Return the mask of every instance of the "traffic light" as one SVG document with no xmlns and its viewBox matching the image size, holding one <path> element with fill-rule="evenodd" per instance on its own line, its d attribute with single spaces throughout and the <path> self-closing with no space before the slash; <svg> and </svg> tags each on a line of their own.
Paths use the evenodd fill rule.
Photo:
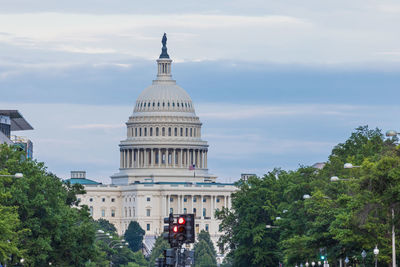
<svg viewBox="0 0 400 267">
<path fill-rule="evenodd" d="M 186 228 L 186 243 L 194 243 L 195 241 L 195 235 L 194 218 L 194 214 L 186 214 L 186 224 L 185 222 Z"/>
<path fill-rule="evenodd" d="M 164 251 L 165 265 L 168 266 L 174 266 L 176 262 L 176 248 L 173 248 L 169 249 L 165 249 Z"/>
<path fill-rule="evenodd" d="M 321 261 L 325 261 L 326 258 L 325 255 L 321 255 L 320 257 Z"/>
<path fill-rule="evenodd" d="M 164 225 L 164 229 L 163 238 L 167 240 L 170 244 L 172 237 L 173 226 L 174 218 L 172 214 L 170 214 L 169 217 L 164 218 Z"/>
</svg>

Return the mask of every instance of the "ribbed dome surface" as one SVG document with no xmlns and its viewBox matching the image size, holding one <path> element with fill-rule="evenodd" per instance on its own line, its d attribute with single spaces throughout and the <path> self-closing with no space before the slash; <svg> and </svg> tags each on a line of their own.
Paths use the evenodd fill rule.
<svg viewBox="0 0 400 267">
<path fill-rule="evenodd" d="M 146 88 L 139 96 L 137 100 L 135 105 L 134 112 L 153 111 L 173 111 L 190 112 L 194 112 L 192 101 L 190 97 L 184 89 L 179 86 L 172 80 L 155 80 L 152 85 Z"/>
</svg>

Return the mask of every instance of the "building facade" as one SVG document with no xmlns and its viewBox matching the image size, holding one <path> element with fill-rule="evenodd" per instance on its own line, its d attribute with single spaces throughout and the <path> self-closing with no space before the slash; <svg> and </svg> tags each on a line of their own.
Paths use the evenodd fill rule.
<svg viewBox="0 0 400 267">
<path fill-rule="evenodd" d="M 166 36 L 164 36 L 162 52 L 157 62 L 157 78 L 138 97 L 132 114 L 127 121 L 127 137 L 119 143 L 120 155 L 120 167 L 118 172 L 111 176 L 112 183 L 108 185 L 96 184 L 86 184 L 85 188 L 87 192 L 81 199 L 81 203 L 88 206 L 94 219 L 104 218 L 113 223 L 118 230 L 119 234 L 123 234 L 132 220 L 137 221 L 146 232 L 146 236 L 159 236 L 163 230 L 163 218 L 171 214 L 194 213 L 196 233 L 202 230 L 208 231 L 215 242 L 220 235 L 219 223 L 214 217 L 215 210 L 231 206 L 231 194 L 235 189 L 233 184 L 216 182 L 216 176 L 209 173 L 207 162 L 208 146 L 207 142 L 202 139 L 202 124 L 196 114 L 192 100 L 185 90 L 177 85 L 171 74 L 172 62 L 167 52 L 166 43 Z"/>
</svg>

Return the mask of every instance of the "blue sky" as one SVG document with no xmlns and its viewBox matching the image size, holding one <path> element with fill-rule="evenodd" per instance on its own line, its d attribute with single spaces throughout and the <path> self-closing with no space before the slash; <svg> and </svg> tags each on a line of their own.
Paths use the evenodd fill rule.
<svg viewBox="0 0 400 267">
<path fill-rule="evenodd" d="M 22 0 L 10 2 L 0 0 L 0 107 L 6 109 L 19 109 L 36 130 L 20 134 L 30 137 L 34 142 L 34 153 L 38 160 L 45 162 L 49 170 L 64 178 L 68 177 L 70 170 L 87 170 L 89 178 L 109 182 L 108 177 L 117 171 L 119 165 L 118 144 L 125 136 L 124 124 L 132 112 L 137 95 L 155 79 L 156 69 L 155 60 L 160 53 L 162 33 L 167 32 L 169 53 L 173 61 L 173 77 L 192 97 L 197 113 L 203 123 L 203 136 L 210 143 L 209 164 L 210 171 L 219 176 L 221 181 L 234 181 L 244 172 L 262 174 L 275 167 L 290 169 L 325 161 L 334 145 L 345 140 L 358 125 L 367 125 L 385 130 L 392 128 L 399 129 L 400 35 L 396 25 L 400 25 L 400 4 L 395 1 L 310 1 L 217 1 L 153 1 L 151 5 L 146 2 L 120 1 L 69 1 L 65 3 L 44 0 L 35 2 Z"/>
</svg>

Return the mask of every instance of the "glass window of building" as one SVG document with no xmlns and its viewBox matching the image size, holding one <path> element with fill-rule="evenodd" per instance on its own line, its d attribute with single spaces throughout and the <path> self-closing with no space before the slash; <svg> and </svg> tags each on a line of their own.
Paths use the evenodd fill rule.
<svg viewBox="0 0 400 267">
<path fill-rule="evenodd" d="M 184 208 L 184 214 L 188 213 L 187 212 L 187 208 Z"/>
<path fill-rule="evenodd" d="M 90 206 L 89 211 L 90 209 L 90 215 L 93 216 L 93 206 Z"/>
<path fill-rule="evenodd" d="M 115 217 L 115 210 L 113 208 L 111 211 L 111 217 Z"/>
<path fill-rule="evenodd" d="M 206 224 L 205 227 L 205 231 L 207 231 L 208 233 L 209 229 L 209 224 Z"/>
<path fill-rule="evenodd" d="M 197 209 L 195 208 L 193 208 L 193 212 L 196 216 Z"/>
<path fill-rule="evenodd" d="M 197 198 L 195 197 L 193 197 L 193 202 L 197 202 Z"/>
<path fill-rule="evenodd" d="M 170 202 L 173 202 L 173 198 L 171 196 L 170 198 Z"/>
<path fill-rule="evenodd" d="M 147 202 L 150 202 L 151 200 L 151 198 L 149 197 L 147 197 Z"/>
<path fill-rule="evenodd" d="M 101 212 L 101 216 L 104 217 L 105 217 L 105 209 L 102 209 Z"/>
<path fill-rule="evenodd" d="M 149 217 L 150 217 L 150 214 L 151 210 L 150 209 L 146 209 L 146 216 Z"/>
<path fill-rule="evenodd" d="M 90 198 L 89 201 L 92 202 L 93 202 L 93 198 Z"/>
<path fill-rule="evenodd" d="M 111 202 L 115 202 L 115 199 L 113 198 L 111 198 Z"/>
<path fill-rule="evenodd" d="M 218 198 L 216 198 L 216 202 L 219 203 L 220 201 L 220 199 Z"/>
<path fill-rule="evenodd" d="M 206 217 L 206 208 L 203 208 L 203 217 Z"/>
<path fill-rule="evenodd" d="M 105 198 L 102 198 L 102 202 L 105 202 Z"/>
<path fill-rule="evenodd" d="M 203 198 L 203 202 L 206 202 L 206 198 Z"/>
<path fill-rule="evenodd" d="M 147 224 L 146 228 L 148 232 L 149 230 L 150 232 L 150 224 Z"/>
<path fill-rule="evenodd" d="M 170 208 L 170 214 L 173 214 L 173 208 Z"/>
<path fill-rule="evenodd" d="M 184 198 L 184 202 L 187 202 L 187 198 L 185 196 Z"/>
</svg>

